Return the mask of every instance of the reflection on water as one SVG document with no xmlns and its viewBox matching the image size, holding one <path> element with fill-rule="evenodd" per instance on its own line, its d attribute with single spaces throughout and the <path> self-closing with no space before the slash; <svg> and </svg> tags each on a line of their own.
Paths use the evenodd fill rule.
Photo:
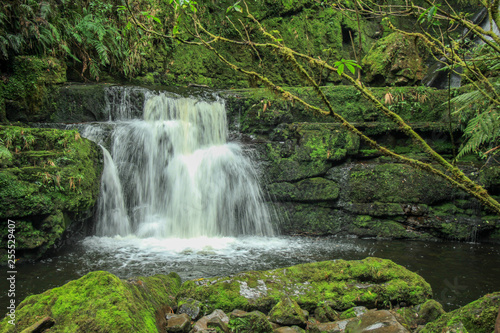
<svg viewBox="0 0 500 333">
<path fill-rule="evenodd" d="M 500 245 L 461 243 L 433 243 L 346 238 L 328 238 L 256 237 L 234 238 L 230 237 L 216 238 L 201 237 L 190 239 L 168 239 L 125 237 L 88 237 L 75 246 L 54 257 L 32 264 L 21 265 L 18 269 L 16 284 L 16 298 L 18 303 L 27 295 L 39 293 L 67 282 L 95 270 L 106 270 L 122 278 L 141 275 L 166 274 L 173 271 L 178 273 L 183 280 L 228 275 L 249 270 L 265 270 L 309 262 L 338 259 L 353 260 L 373 256 L 392 260 L 423 276 L 433 287 L 434 297 L 449 310 L 461 306 L 490 292 L 500 291 Z M 0 304 L 4 310 L 8 300 L 4 292 L 0 297 Z M 2 291 L 7 286 L 5 277 L 0 284 Z"/>
</svg>

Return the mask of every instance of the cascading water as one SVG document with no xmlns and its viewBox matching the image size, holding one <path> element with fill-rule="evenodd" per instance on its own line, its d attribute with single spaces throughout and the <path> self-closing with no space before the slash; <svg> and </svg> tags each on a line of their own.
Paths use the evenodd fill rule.
<svg viewBox="0 0 500 333">
<path fill-rule="evenodd" d="M 251 235 L 262 236 L 273 236 L 273 230 L 254 167 L 239 144 L 227 142 L 227 128 L 224 103 L 220 101 L 210 102 L 200 101 L 190 98 L 172 98 L 163 93 L 157 94 L 146 92 L 146 101 L 144 105 L 143 120 L 133 119 L 115 121 L 111 139 L 111 155 L 104 147 L 105 167 L 101 183 L 102 190 L 99 202 L 97 229 L 97 236 L 124 236 L 132 234 L 142 238 L 149 237 L 163 238 L 168 237 L 180 238 Z M 130 113 L 119 108 L 121 118 Z"/>
</svg>

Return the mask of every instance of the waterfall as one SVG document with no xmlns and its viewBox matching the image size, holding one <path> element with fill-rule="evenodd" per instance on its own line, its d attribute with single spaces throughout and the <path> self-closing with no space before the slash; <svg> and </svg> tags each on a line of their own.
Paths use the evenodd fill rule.
<svg viewBox="0 0 500 333">
<path fill-rule="evenodd" d="M 101 193 L 98 205 L 97 236 L 109 236 L 134 234 L 138 237 L 179 238 L 250 235 L 265 236 L 273 235 L 268 208 L 264 203 L 262 191 L 259 186 L 257 172 L 240 144 L 227 141 L 227 127 L 224 101 L 207 102 L 188 98 L 172 98 L 163 93 L 154 93 L 142 90 L 145 97 L 142 119 L 132 119 L 135 112 L 129 112 L 126 105 L 113 106 L 110 110 L 118 110 L 118 116 L 110 114 L 110 119 L 120 119 L 113 122 L 110 144 L 110 153 L 103 147 L 105 167 L 102 178 Z M 131 105 L 129 98 L 124 98 L 125 103 Z M 120 96 L 130 96 L 122 91 Z M 117 98 L 108 98 L 116 103 Z"/>
</svg>

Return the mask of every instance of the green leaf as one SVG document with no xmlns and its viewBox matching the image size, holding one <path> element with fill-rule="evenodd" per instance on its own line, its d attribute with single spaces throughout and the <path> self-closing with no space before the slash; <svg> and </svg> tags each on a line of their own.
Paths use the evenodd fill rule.
<svg viewBox="0 0 500 333">
<path fill-rule="evenodd" d="M 344 70 L 344 65 L 345 64 L 341 63 L 337 66 L 337 71 L 340 77 L 343 74 Z"/>
<path fill-rule="evenodd" d="M 355 68 L 351 63 L 347 62 L 345 63 L 347 64 L 345 64 L 349 71 L 353 74 L 355 74 Z"/>
</svg>

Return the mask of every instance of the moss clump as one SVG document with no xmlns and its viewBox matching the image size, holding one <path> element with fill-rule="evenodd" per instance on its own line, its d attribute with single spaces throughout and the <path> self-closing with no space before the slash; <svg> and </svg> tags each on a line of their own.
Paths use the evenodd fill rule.
<svg viewBox="0 0 500 333">
<path fill-rule="evenodd" d="M 218 309 L 230 311 L 236 308 L 248 311 L 256 310 L 263 311 L 268 311 L 286 295 L 292 295 L 300 307 L 312 313 L 321 301 L 329 301 L 333 310 L 343 310 L 359 305 L 375 307 L 389 307 L 402 301 L 409 305 L 423 303 L 431 294 L 431 288 L 421 277 L 388 260 L 372 258 L 357 261 L 329 261 L 298 265 L 286 268 L 261 272 L 255 271 L 241 273 L 231 277 L 207 279 L 200 281 L 189 281 L 184 283 L 177 297 L 182 298 L 193 298 L 205 303 L 209 307 L 208 312 Z M 251 279 L 257 280 L 259 285 L 255 288 L 250 288 L 247 283 Z"/>
<path fill-rule="evenodd" d="M 496 319 L 500 305 L 500 292 L 484 295 L 483 297 L 456 310 L 443 314 L 436 320 L 428 324 L 419 332 L 424 333 L 442 332 L 451 327 L 460 326 L 464 327 L 467 331 L 477 333 L 491 333 L 494 329 Z"/>
<path fill-rule="evenodd" d="M 81 278 L 70 282 L 60 287 L 51 289 L 41 294 L 30 296 L 23 301 L 16 309 L 16 326 L 7 324 L 8 317 L 1 322 L 1 332 L 19 332 L 33 324 L 40 318 L 48 316 L 55 320 L 56 324 L 49 331 L 54 332 L 158 332 L 156 321 L 156 315 L 164 305 L 173 306 L 172 296 L 177 292 L 180 285 L 180 277 L 174 273 L 168 275 L 157 275 L 150 277 L 141 277 L 128 281 L 123 281 L 108 272 L 97 271 L 88 274 Z"/>
</svg>

